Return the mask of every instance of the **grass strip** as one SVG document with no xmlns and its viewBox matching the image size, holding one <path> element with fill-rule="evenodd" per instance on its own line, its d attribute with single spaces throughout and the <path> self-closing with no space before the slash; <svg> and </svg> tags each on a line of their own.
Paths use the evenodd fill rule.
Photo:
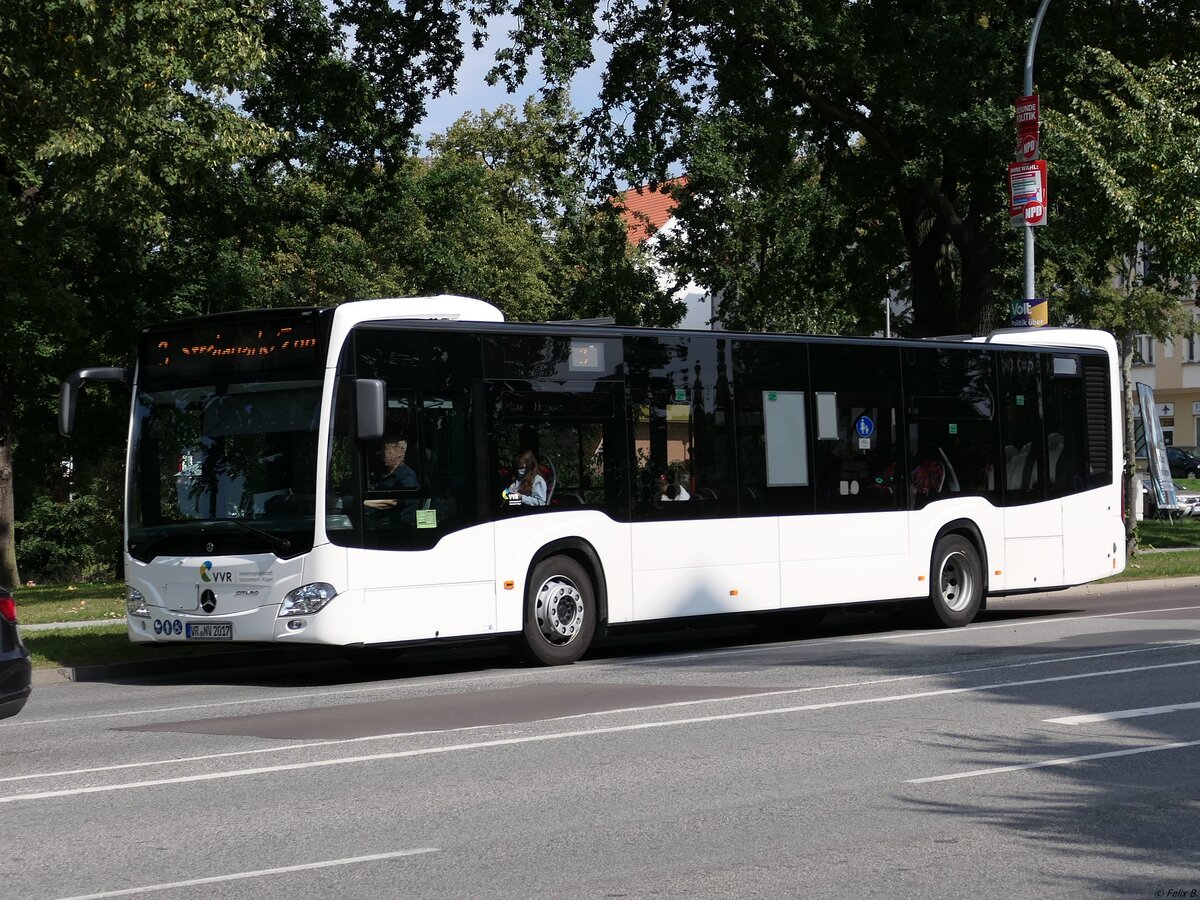
<svg viewBox="0 0 1200 900">
<path fill-rule="evenodd" d="M 1200 550 L 1181 550 L 1173 552 L 1153 553 L 1142 553 L 1127 561 L 1126 570 L 1120 574 L 1106 579 L 1098 583 L 1111 583 L 1155 579 L 1200 576 Z"/>
<path fill-rule="evenodd" d="M 38 624 L 112 619 L 119 623 L 124 621 L 125 613 L 124 594 L 125 588 L 122 582 L 72 585 L 41 585 L 20 587 L 12 592 L 17 604 L 19 621 L 26 624 Z"/>
<path fill-rule="evenodd" d="M 1175 520 L 1157 520 L 1147 519 L 1138 523 L 1137 528 L 1139 547 L 1143 549 L 1176 549 L 1188 547 L 1200 547 L 1200 518 L 1189 517 Z"/>
</svg>

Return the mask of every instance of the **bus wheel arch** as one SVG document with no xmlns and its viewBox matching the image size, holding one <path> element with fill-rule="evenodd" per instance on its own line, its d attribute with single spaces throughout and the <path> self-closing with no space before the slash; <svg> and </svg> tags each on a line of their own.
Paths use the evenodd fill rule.
<svg viewBox="0 0 1200 900">
<path fill-rule="evenodd" d="M 582 546 L 569 540 L 555 542 L 543 548 L 534 556 L 526 579 L 521 648 L 528 661 L 542 665 L 560 665 L 573 663 L 587 651 L 599 627 L 601 617 L 602 571 L 592 549 L 590 556 Z"/>
<path fill-rule="evenodd" d="M 526 577 L 527 585 L 532 576 L 533 572 L 542 560 L 555 555 L 568 556 L 580 564 L 591 578 L 595 594 L 598 630 L 608 623 L 608 605 L 607 584 L 604 569 L 598 553 L 590 542 L 580 537 L 566 537 L 550 542 L 539 549 L 532 557 Z"/>
<path fill-rule="evenodd" d="M 985 606 L 988 587 L 986 545 L 976 524 L 966 519 L 948 523 L 940 529 L 933 543 L 930 559 L 930 590 L 928 599 L 922 603 L 924 616 L 928 624 L 941 627 L 959 627 L 970 623 Z"/>
</svg>

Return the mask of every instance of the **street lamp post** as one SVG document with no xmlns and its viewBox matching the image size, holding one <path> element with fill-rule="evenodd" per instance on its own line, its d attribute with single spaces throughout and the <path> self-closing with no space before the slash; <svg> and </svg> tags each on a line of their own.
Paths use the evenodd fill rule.
<svg viewBox="0 0 1200 900">
<path fill-rule="evenodd" d="M 1041 0 L 1032 28 L 1024 64 L 1024 94 L 1029 97 L 1033 92 L 1033 64 L 1036 45 L 1041 26 L 1050 0 Z M 1034 226 L 1027 222 L 1024 227 L 1024 298 L 1029 301 L 1035 299 L 1034 277 L 1035 273 L 1035 245 Z"/>
</svg>

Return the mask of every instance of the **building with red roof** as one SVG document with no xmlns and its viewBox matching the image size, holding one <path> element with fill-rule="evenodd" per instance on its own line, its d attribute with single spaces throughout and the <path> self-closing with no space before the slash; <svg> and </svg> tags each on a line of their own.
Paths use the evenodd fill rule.
<svg viewBox="0 0 1200 900">
<path fill-rule="evenodd" d="M 621 194 L 614 200 L 625 223 L 630 244 L 643 248 L 654 269 L 660 285 L 664 290 L 673 286 L 673 278 L 665 269 L 657 257 L 656 251 L 660 235 L 669 235 L 680 227 L 673 215 L 676 203 L 670 191 L 687 184 L 686 175 L 654 185 L 639 186 Z M 711 329 L 715 311 L 713 299 L 709 292 L 692 282 L 675 290 L 674 299 L 685 301 L 687 309 L 679 327 L 694 329 Z"/>
<path fill-rule="evenodd" d="M 670 193 L 673 188 L 686 185 L 687 180 L 686 176 L 661 183 L 655 186 L 646 185 L 637 187 L 618 196 L 617 201 L 632 244 L 641 245 L 671 221 L 676 202 Z"/>
</svg>

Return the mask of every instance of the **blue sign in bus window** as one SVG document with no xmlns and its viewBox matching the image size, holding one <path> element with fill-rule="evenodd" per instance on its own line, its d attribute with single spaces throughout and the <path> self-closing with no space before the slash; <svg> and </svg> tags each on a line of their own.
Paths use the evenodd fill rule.
<svg viewBox="0 0 1200 900">
<path fill-rule="evenodd" d="M 860 437 L 865 438 L 871 437 L 874 431 L 874 424 L 872 419 L 868 416 L 862 415 L 855 421 L 854 426 L 856 432 Z"/>
</svg>

